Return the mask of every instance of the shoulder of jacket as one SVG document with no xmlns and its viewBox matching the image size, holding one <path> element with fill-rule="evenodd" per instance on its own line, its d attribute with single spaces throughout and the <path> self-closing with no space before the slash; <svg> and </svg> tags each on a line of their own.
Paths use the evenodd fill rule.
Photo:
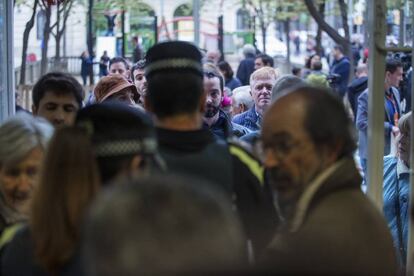
<svg viewBox="0 0 414 276">
<path fill-rule="evenodd" d="M 230 154 L 236 158 L 248 168 L 251 174 L 255 176 L 262 185 L 264 182 L 264 171 L 262 166 L 259 160 L 255 158 L 250 149 L 250 145 L 242 141 L 237 140 L 233 139 L 228 139 L 228 143 Z"/>
</svg>

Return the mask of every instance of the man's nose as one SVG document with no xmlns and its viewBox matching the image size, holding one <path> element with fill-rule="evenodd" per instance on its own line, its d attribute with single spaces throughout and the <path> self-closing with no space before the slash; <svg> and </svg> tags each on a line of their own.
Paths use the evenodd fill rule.
<svg viewBox="0 0 414 276">
<path fill-rule="evenodd" d="M 27 193 L 31 191 L 33 186 L 33 179 L 30 177 L 25 173 L 21 173 L 19 177 L 19 184 L 17 188 L 18 192 L 21 193 Z"/>
<path fill-rule="evenodd" d="M 277 167 L 279 163 L 277 156 L 274 153 L 271 149 L 264 149 L 264 157 L 263 164 L 265 168 L 270 168 Z"/>
</svg>

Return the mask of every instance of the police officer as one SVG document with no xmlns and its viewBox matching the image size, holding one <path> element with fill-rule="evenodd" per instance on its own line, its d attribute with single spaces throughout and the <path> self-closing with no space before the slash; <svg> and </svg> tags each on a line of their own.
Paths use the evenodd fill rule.
<svg viewBox="0 0 414 276">
<path fill-rule="evenodd" d="M 203 118 L 205 111 L 205 100 L 206 96 L 203 90 L 203 70 L 201 62 L 201 55 L 198 49 L 190 43 L 177 41 L 160 43 L 149 49 L 146 58 L 147 64 L 145 70 L 148 86 L 145 102 L 146 109 L 154 114 L 160 153 L 170 171 L 196 175 L 210 181 L 227 193 L 228 197 L 234 202 L 243 225 L 245 233 L 258 254 L 269 243 L 276 226 L 277 219 L 272 200 L 270 190 L 264 183 L 262 168 L 259 162 L 240 146 L 232 142 L 216 141 L 210 131 L 202 128 Z"/>
</svg>

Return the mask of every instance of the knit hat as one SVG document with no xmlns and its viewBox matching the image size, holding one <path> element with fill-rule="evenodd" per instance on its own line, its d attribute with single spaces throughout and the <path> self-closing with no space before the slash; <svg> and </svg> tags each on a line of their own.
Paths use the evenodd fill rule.
<svg viewBox="0 0 414 276">
<path fill-rule="evenodd" d="M 201 60 L 202 56 L 197 47 L 190 43 L 181 41 L 170 41 L 156 44 L 148 50 L 146 57 L 146 61 L 145 74 L 147 78 L 153 74 L 158 72 L 171 70 L 176 72 L 178 70 L 191 71 L 203 78 L 203 70 Z"/>
<path fill-rule="evenodd" d="M 130 89 L 134 94 L 134 98 L 135 102 L 138 102 L 139 98 L 138 92 L 134 84 L 131 83 L 126 79 L 122 76 L 118 74 L 109 75 L 102 78 L 97 84 L 94 90 L 95 99 L 97 103 L 101 103 L 113 95 L 118 93 L 122 91 L 126 88 L 130 88 Z"/>
</svg>

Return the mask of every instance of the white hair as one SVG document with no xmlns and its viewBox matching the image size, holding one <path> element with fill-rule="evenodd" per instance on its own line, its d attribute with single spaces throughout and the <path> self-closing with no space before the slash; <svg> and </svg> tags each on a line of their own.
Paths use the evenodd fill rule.
<svg viewBox="0 0 414 276">
<path fill-rule="evenodd" d="M 250 93 L 250 86 L 248 85 L 244 86 L 242 86 L 237 88 L 233 90 L 233 95 L 232 97 L 235 104 L 236 105 L 242 104 L 246 106 L 247 109 L 249 109 L 254 105 L 254 101 Z"/>
<path fill-rule="evenodd" d="M 35 117 L 29 114 L 23 113 L 19 113 L 5 121 L 0 127 L 0 166 L 7 164 L 14 164 L 24 159 L 34 148 L 39 147 L 46 149 L 47 144 L 54 132 L 53 126 L 43 118 Z"/>
<path fill-rule="evenodd" d="M 254 55 L 256 54 L 256 50 L 254 46 L 251 44 L 245 44 L 243 47 L 243 55 L 245 55 L 245 56 L 249 54 Z"/>
</svg>

